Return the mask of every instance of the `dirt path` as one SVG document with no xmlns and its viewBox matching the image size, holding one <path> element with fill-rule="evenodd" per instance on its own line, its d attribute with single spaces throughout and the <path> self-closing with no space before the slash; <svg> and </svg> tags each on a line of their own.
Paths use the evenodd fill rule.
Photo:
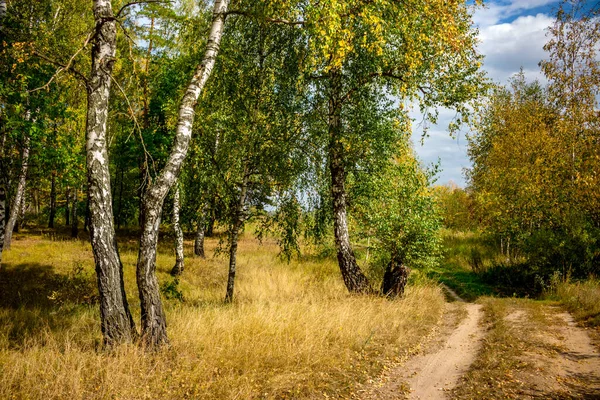
<svg viewBox="0 0 600 400">
<path fill-rule="evenodd" d="M 484 301 L 487 321 L 492 324 L 484 329 L 481 322 L 484 313 L 482 304 L 463 303 L 454 292 L 448 291 L 448 299 L 457 301 L 447 304 L 443 322 L 421 351 L 401 364 L 388 370 L 378 379 L 359 392 L 359 398 L 364 400 L 387 399 L 537 399 L 600 399 L 600 355 L 592 343 L 586 330 L 577 326 L 571 315 L 556 307 L 532 300 L 490 299 Z M 487 334 L 486 345 L 482 346 L 483 339 Z"/>
<path fill-rule="evenodd" d="M 375 383 L 361 394 L 360 399 L 445 399 L 445 393 L 456 385 L 459 379 L 466 371 L 475 358 L 484 334 L 483 330 L 479 324 L 482 314 L 481 305 L 456 302 L 447 304 L 444 321 L 439 332 L 434 339 L 427 344 L 424 352 L 411 358 L 407 362 L 388 371 Z"/>
<path fill-rule="evenodd" d="M 536 322 L 531 309 L 515 309 L 504 319 L 510 323 L 510 327 L 526 344 L 524 351 L 518 357 L 519 361 L 526 367 L 519 371 L 515 374 L 516 381 L 521 384 L 521 390 L 517 392 L 521 398 L 600 399 L 600 355 L 592 343 L 586 330 L 578 326 L 570 314 L 554 307 L 540 306 L 544 319 L 544 323 Z"/>
<path fill-rule="evenodd" d="M 484 333 L 479 323 L 482 315 L 481 305 L 475 304 L 465 304 L 467 316 L 447 339 L 442 348 L 432 353 L 417 356 L 406 365 L 407 377 L 407 384 L 410 389 L 409 399 L 446 399 L 445 392 L 454 388 L 458 382 L 459 378 L 466 372 L 477 355 Z"/>
</svg>

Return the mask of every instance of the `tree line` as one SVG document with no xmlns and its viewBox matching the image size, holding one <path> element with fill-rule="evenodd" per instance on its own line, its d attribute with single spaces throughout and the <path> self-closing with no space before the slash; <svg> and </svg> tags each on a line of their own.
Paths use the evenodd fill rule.
<svg viewBox="0 0 600 400">
<path fill-rule="evenodd" d="M 445 225 L 460 229 L 481 229 L 495 244 L 502 256 L 500 270 L 510 269 L 512 276 L 508 281 L 519 281 L 537 291 L 553 277 L 583 279 L 600 273 L 600 206 L 598 194 L 600 163 L 598 96 L 600 88 L 600 76 L 598 66 L 598 45 L 600 38 L 600 25 L 597 18 L 597 10 L 586 1 L 564 1 L 557 9 L 555 22 L 549 27 L 545 47 L 548 57 L 539 63 L 547 84 L 527 80 L 523 72 L 515 75 L 507 86 L 495 85 L 481 102 L 469 141 L 468 153 L 473 165 L 467 172 L 467 190 L 440 188 L 437 193 L 444 207 Z"/>
</svg>

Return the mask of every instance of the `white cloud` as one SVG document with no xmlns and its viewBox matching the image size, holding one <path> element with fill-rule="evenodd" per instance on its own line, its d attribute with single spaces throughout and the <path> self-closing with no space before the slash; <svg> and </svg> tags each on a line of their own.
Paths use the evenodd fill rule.
<svg viewBox="0 0 600 400">
<path fill-rule="evenodd" d="M 546 29 L 553 23 L 553 18 L 543 14 L 520 17 L 512 22 L 489 26 L 480 30 L 480 40 L 479 49 L 481 53 L 485 55 L 484 68 L 495 81 L 505 83 L 510 76 L 517 72 L 522 66 L 529 79 L 542 78 L 538 65 L 540 61 L 546 57 L 543 47 L 547 40 Z"/>
<path fill-rule="evenodd" d="M 476 25 L 482 28 L 489 26 L 498 24 L 499 22 L 528 12 L 537 8 L 551 5 L 557 3 L 557 0 L 513 0 L 507 3 L 496 2 L 492 3 L 486 2 L 484 8 L 478 9 L 473 18 Z"/>
</svg>

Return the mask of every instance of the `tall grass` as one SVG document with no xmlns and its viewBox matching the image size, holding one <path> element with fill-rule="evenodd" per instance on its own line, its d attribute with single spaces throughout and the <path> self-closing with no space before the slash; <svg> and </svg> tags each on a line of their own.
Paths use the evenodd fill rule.
<svg viewBox="0 0 600 400">
<path fill-rule="evenodd" d="M 600 281 L 594 277 L 587 280 L 572 282 L 568 279 L 562 281 L 556 273 L 545 291 L 545 297 L 551 299 L 561 302 L 573 314 L 575 318 L 590 326 L 600 326 Z"/>
<path fill-rule="evenodd" d="M 279 260 L 277 245 L 267 240 L 262 245 L 246 236 L 241 242 L 234 304 L 224 305 L 227 262 L 221 258 L 198 259 L 191 256 L 191 243 L 187 243 L 186 271 L 176 289 L 183 294 L 184 301 L 165 300 L 171 346 L 153 354 L 134 345 L 121 347 L 111 352 L 102 351 L 95 291 L 92 255 L 87 242 L 51 240 L 40 236 L 17 236 L 11 250 L 5 254 L 6 271 L 0 274 L 0 399 L 99 399 L 194 398 L 211 399 L 312 398 L 321 393 L 333 396 L 350 395 L 357 384 L 378 373 L 386 363 L 415 348 L 439 321 L 443 310 L 443 296 L 437 287 L 422 285 L 409 287 L 404 299 L 392 301 L 380 298 L 348 295 L 341 281 L 335 260 L 307 256 L 288 264 Z M 121 241 L 120 246 L 125 272 L 126 288 L 135 318 L 139 318 L 134 275 L 136 251 L 135 242 Z M 159 279 L 163 285 L 173 281 L 168 274 L 174 260 L 170 244 L 163 240 L 157 262 Z M 209 256 L 216 246 L 216 240 L 208 240 Z"/>
</svg>

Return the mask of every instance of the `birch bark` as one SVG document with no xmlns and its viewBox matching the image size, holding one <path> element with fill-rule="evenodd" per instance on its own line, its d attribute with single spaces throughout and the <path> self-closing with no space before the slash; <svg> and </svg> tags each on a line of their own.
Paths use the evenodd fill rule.
<svg viewBox="0 0 600 400">
<path fill-rule="evenodd" d="M 22 153 L 22 161 L 18 184 L 13 205 L 10 211 L 10 215 L 5 228 L 4 245 L 4 249 L 10 249 L 13 231 L 22 207 L 25 189 L 30 147 L 30 135 L 25 134 Z"/>
<path fill-rule="evenodd" d="M 0 33 L 2 33 L 4 26 L 4 20 L 6 16 L 7 10 L 7 4 L 6 0 L 0 0 Z"/>
<path fill-rule="evenodd" d="M 171 276 L 178 276 L 182 274 L 184 269 L 184 258 L 183 237 L 183 233 L 180 224 L 180 189 L 177 184 L 174 195 L 173 210 L 173 226 L 175 235 L 176 261 L 174 266 L 171 271 Z"/>
<path fill-rule="evenodd" d="M 333 203 L 334 235 L 339 267 L 345 284 L 348 290 L 355 293 L 371 293 L 372 289 L 367 278 L 358 266 L 350 241 L 347 220 L 347 203 L 345 185 L 346 174 L 344 162 L 344 150 L 341 141 L 341 131 L 342 127 L 341 114 L 342 101 L 340 97 L 341 87 L 341 77 L 340 72 L 333 71 L 331 75 L 331 91 L 329 101 L 329 117 L 328 121 L 329 137 L 329 165 L 331 176 L 331 191 Z"/>
<path fill-rule="evenodd" d="M 138 335 L 130 312 L 123 282 L 123 270 L 118 251 L 114 228 L 107 141 L 107 123 L 112 71 L 116 52 L 116 25 L 110 0 L 93 0 L 93 9 L 97 32 L 92 45 L 92 69 L 89 77 L 86 131 L 86 153 L 88 188 L 88 196 L 90 212 L 90 238 L 94 256 L 100 300 L 101 327 L 105 344 L 111 346 L 118 343 L 130 342 Z"/>
<path fill-rule="evenodd" d="M 194 109 L 198 99 L 213 69 L 220 45 L 229 0 L 216 0 L 213 9 L 213 18 L 205 53 L 201 62 L 197 67 L 184 95 L 179 110 L 175 141 L 166 164 L 156 179 L 146 190 L 144 194 L 142 210 L 143 219 L 136 273 L 141 307 L 142 340 L 150 347 L 159 346 L 168 342 L 165 317 L 156 276 L 156 251 L 158 240 L 158 230 L 161 218 L 161 212 L 165 197 L 177 179 L 188 150 L 194 118 Z"/>
</svg>

